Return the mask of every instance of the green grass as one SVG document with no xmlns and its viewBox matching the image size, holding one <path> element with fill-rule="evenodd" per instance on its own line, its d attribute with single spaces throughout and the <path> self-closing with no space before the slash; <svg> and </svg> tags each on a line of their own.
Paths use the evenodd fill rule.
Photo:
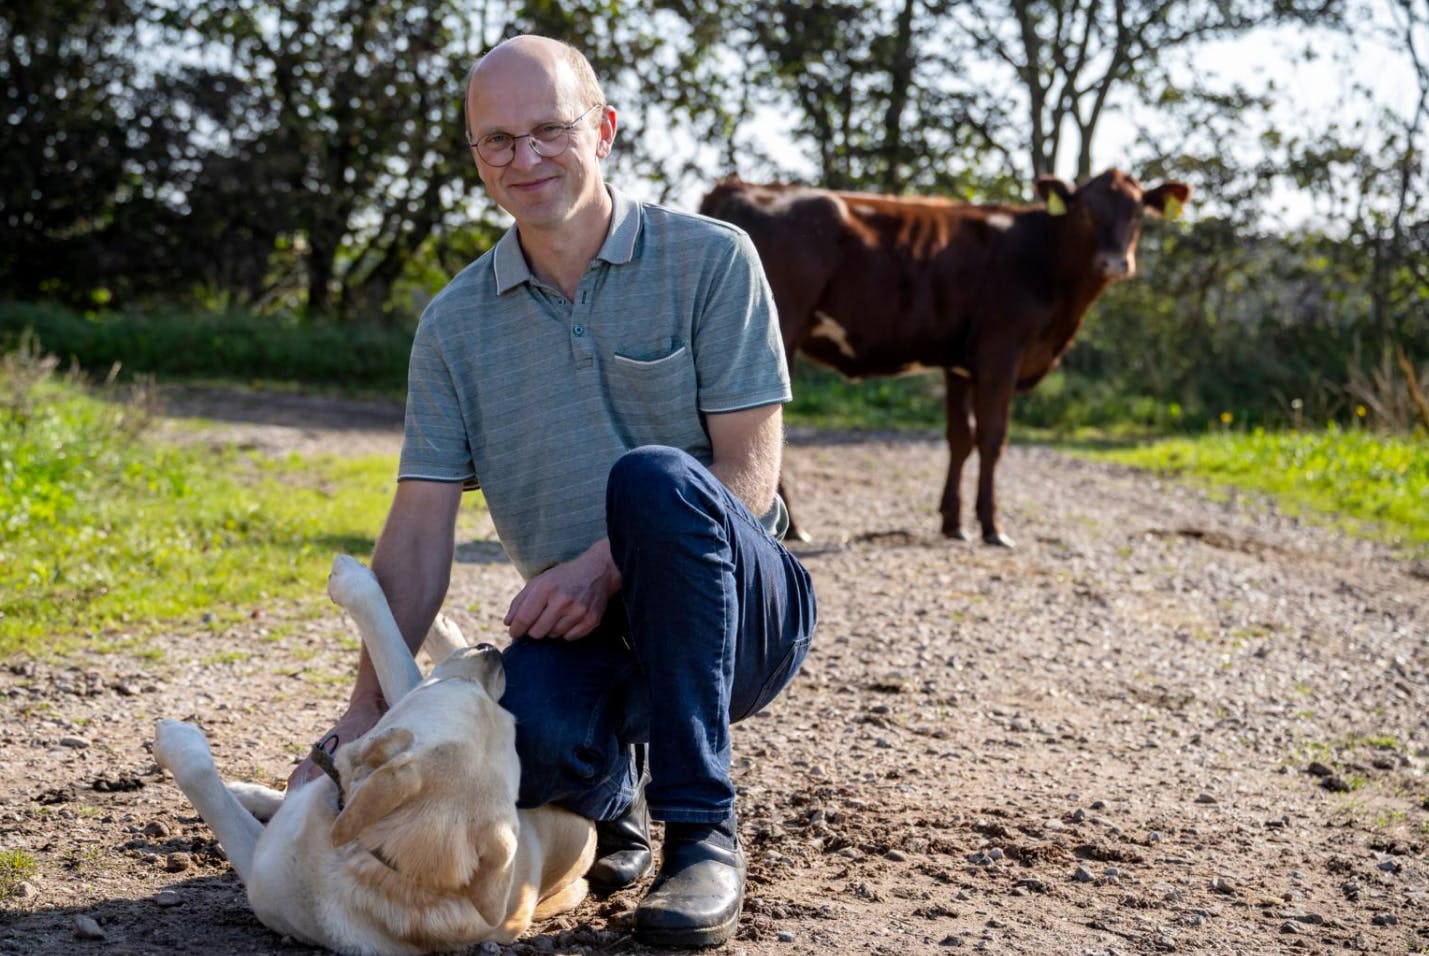
<svg viewBox="0 0 1429 956">
<path fill-rule="evenodd" d="M 6 899 L 16 894 L 20 890 L 20 885 L 34 875 L 37 871 L 36 861 L 29 853 L 20 849 L 0 850 L 0 900 Z"/>
<path fill-rule="evenodd" d="M 240 313 L 168 311 L 80 313 L 52 303 L 24 303 L 0 300 L 0 351 L 11 351 L 29 341 L 88 372 L 104 375 L 115 369 L 122 380 L 138 375 L 157 376 L 166 381 L 221 381 L 233 383 L 300 384 L 307 390 L 330 389 L 402 396 L 414 322 L 387 326 L 302 319 L 295 316 L 257 316 Z"/>
<path fill-rule="evenodd" d="M 792 375 L 793 401 L 785 407 L 785 421 L 793 425 L 819 428 L 876 430 L 942 428 L 944 417 L 943 386 L 941 373 L 930 373 L 852 382 L 803 358 L 795 362 Z"/>
<path fill-rule="evenodd" d="M 11 354 L 0 368 L 0 657 L 23 653 L 62 654 L 80 642 L 105 650 L 151 636 L 164 628 L 203 618 L 216 629 L 276 598 L 320 597 L 330 560 L 339 550 L 367 557 L 393 491 L 394 463 L 389 457 L 272 461 L 236 451 L 163 444 L 145 438 L 146 416 L 136 407 L 94 399 L 75 384 L 51 377 L 33 360 Z"/>
<path fill-rule="evenodd" d="M 1127 464 L 1268 493 L 1290 510 L 1333 517 L 1353 532 L 1403 545 L 1416 552 L 1429 552 L 1429 442 L 1422 437 L 1395 437 L 1333 426 L 1314 432 L 1220 431 L 1197 437 L 1169 438 L 1134 447 L 1097 452 L 1097 456 Z"/>
</svg>

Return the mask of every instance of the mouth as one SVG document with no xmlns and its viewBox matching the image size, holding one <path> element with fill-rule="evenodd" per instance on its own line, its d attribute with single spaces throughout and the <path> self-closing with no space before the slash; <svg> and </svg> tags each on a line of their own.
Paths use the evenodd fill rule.
<svg viewBox="0 0 1429 956">
<path fill-rule="evenodd" d="M 536 192 L 549 183 L 554 182 L 556 177 L 552 176 L 527 181 L 508 184 L 508 188 L 517 192 Z"/>
</svg>

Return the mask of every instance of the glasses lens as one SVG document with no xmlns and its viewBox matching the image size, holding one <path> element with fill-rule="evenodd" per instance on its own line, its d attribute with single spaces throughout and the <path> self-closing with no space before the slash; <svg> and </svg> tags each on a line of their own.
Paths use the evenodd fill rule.
<svg viewBox="0 0 1429 956">
<path fill-rule="evenodd" d="M 499 133 L 487 136 L 478 141 L 477 150 L 482 159 L 489 164 L 496 166 L 505 165 L 510 162 L 514 155 L 514 137 L 508 134 Z"/>
<path fill-rule="evenodd" d="M 477 152 L 484 162 L 495 167 L 505 166 L 513 161 L 517 144 L 522 139 L 528 139 L 533 150 L 539 157 L 548 158 L 560 155 L 569 146 L 571 130 L 602 104 L 597 104 L 588 109 L 570 124 L 546 123 L 525 134 L 494 133 L 482 138 L 476 145 Z"/>
</svg>

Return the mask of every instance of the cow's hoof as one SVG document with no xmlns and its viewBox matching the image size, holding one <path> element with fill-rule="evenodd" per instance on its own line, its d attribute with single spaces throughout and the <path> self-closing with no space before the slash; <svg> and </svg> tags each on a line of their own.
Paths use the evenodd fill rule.
<svg viewBox="0 0 1429 956">
<path fill-rule="evenodd" d="M 803 543 L 810 543 L 813 539 L 811 535 L 801 529 L 790 527 L 786 532 L 784 536 L 784 540 L 789 541 L 795 541 Z"/>
<path fill-rule="evenodd" d="M 962 541 L 970 541 L 972 538 L 971 534 L 960 526 L 951 526 L 945 525 L 943 528 L 943 535 L 950 539 Z"/>
<path fill-rule="evenodd" d="M 1013 540 L 1000 532 L 995 531 L 993 532 L 984 533 L 983 538 L 984 543 L 992 546 L 1008 548 L 1012 548 L 1015 546 Z"/>
</svg>

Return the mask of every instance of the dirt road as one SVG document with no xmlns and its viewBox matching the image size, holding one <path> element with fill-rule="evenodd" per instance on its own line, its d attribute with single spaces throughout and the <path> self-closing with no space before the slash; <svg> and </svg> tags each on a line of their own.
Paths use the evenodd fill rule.
<svg viewBox="0 0 1429 956">
<path fill-rule="evenodd" d="M 806 668 L 786 695 L 735 733 L 742 833 L 751 858 L 748 904 L 731 953 L 847 956 L 962 951 L 1012 954 L 1421 952 L 1428 948 L 1429 566 L 1282 515 L 1255 498 L 1214 496 L 1147 475 L 1034 448 L 1013 448 L 1000 472 L 1006 529 L 1019 543 L 1011 552 L 941 539 L 934 512 L 946 452 L 934 438 L 796 435 L 788 454 L 803 521 L 820 539 L 799 549 L 816 578 L 822 619 Z M 283 607 L 264 607 L 239 631 L 174 633 L 151 658 L 101 652 L 66 662 L 12 661 L 0 669 L 0 850 L 25 849 L 40 865 L 0 918 L 0 953 L 307 953 L 257 924 L 209 832 L 154 765 L 147 744 L 158 716 L 199 719 L 227 776 L 277 782 L 340 708 L 356 642 L 334 610 L 308 620 Z M 210 396 L 229 420 L 211 434 L 257 447 L 394 449 L 401 416 L 375 402 L 356 412 L 292 397 L 279 415 Z M 482 519 L 465 521 L 449 606 L 472 638 L 502 641 L 498 620 L 518 582 Z M 646 952 L 627 933 L 638 890 L 590 901 L 506 953 Z"/>
</svg>

